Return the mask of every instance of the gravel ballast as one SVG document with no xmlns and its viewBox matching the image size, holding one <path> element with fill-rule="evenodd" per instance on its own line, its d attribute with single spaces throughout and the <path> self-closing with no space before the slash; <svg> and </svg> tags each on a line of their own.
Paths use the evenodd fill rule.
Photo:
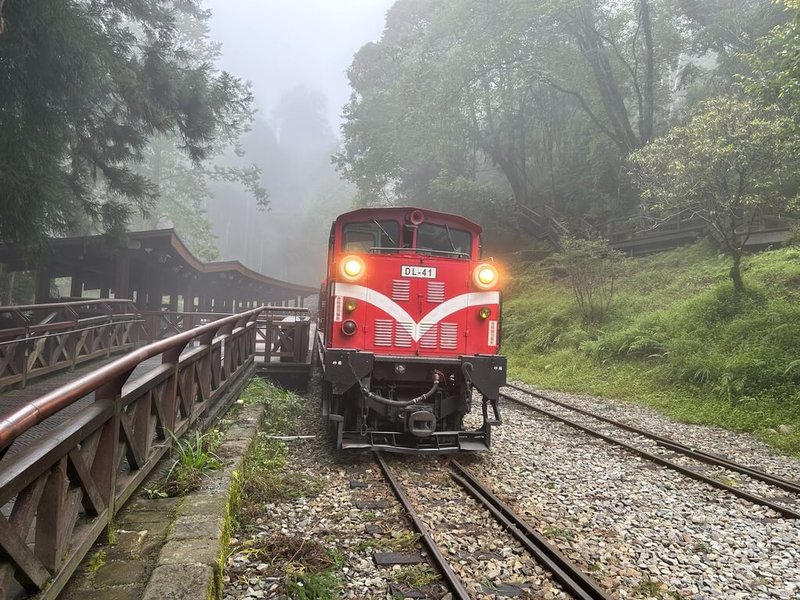
<svg viewBox="0 0 800 600">
<path fill-rule="evenodd" d="M 800 597 L 800 522 L 779 517 L 772 511 L 653 464 L 626 451 L 506 402 L 503 407 L 504 424 L 493 430 L 493 451 L 460 459 L 526 520 L 594 578 L 615 598 L 765 598 L 794 599 Z M 314 439 L 289 440 L 287 466 L 321 482 L 318 495 L 268 504 L 269 517 L 235 532 L 225 577 L 225 599 L 286 597 L 282 573 L 264 558 L 254 560 L 243 550 L 248 538 L 282 535 L 318 541 L 342 557 L 337 570 L 340 587 L 330 597 L 357 598 L 389 598 L 392 587 L 397 593 L 400 567 L 376 567 L 372 557 L 375 550 L 425 552 L 418 543 L 409 547 L 410 526 L 369 453 L 335 453 L 312 397 L 296 435 L 315 435 Z M 390 464 L 396 468 L 422 518 L 453 560 L 453 567 L 476 597 L 567 597 L 541 568 L 471 500 L 444 473 L 442 457 L 391 457 Z M 672 422 L 643 406 L 585 396 L 545 392 L 555 398 L 790 479 L 798 477 L 800 462 L 778 455 L 749 436 L 719 429 Z M 432 585 L 428 597 L 447 597 L 443 589 Z"/>
</svg>

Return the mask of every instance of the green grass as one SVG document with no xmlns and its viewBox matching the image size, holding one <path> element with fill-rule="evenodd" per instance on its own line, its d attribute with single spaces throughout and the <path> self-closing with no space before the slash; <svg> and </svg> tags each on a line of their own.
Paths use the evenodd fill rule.
<svg viewBox="0 0 800 600">
<path fill-rule="evenodd" d="M 208 473 L 222 467 L 223 463 L 214 453 L 221 443 L 222 435 L 220 431 L 214 429 L 204 433 L 196 431 L 182 439 L 177 438 L 173 433 L 169 432 L 173 442 L 173 451 L 177 456 L 165 479 L 152 488 L 147 490 L 149 498 L 158 498 L 182 496 L 198 488 Z"/>
<path fill-rule="evenodd" d="M 288 449 L 285 443 L 270 437 L 290 434 L 295 431 L 295 423 L 301 412 L 302 400 L 297 395 L 257 378 L 252 381 L 240 399 L 244 404 L 263 403 L 266 407 L 259 431 L 251 447 L 243 469 L 242 478 L 242 502 L 238 517 L 241 522 L 250 522 L 263 515 L 265 505 L 271 502 L 282 501 L 305 496 L 315 496 L 322 487 L 322 481 L 290 468 L 286 464 Z"/>
<path fill-rule="evenodd" d="M 681 599 L 683 597 L 676 592 L 669 591 L 663 583 L 653 580 L 648 577 L 638 584 L 639 585 L 633 590 L 637 597 L 644 598 L 653 598 L 658 599 L 673 598 L 677 600 Z"/>
<path fill-rule="evenodd" d="M 439 581 L 441 578 L 440 574 L 431 566 L 425 563 L 402 567 L 398 570 L 392 573 L 392 578 L 398 583 L 417 589 L 423 588 Z"/>
<path fill-rule="evenodd" d="M 89 562 L 87 566 L 87 572 L 93 575 L 99 571 L 106 563 L 106 551 L 102 549 L 96 552 L 92 557 Z"/>
<path fill-rule="evenodd" d="M 752 433 L 784 452 L 800 456 L 800 342 L 800 247 L 789 247 L 746 257 L 743 269 L 747 291 L 737 298 L 727 275 L 729 263 L 703 242 L 682 249 L 627 261 L 610 313 L 603 323 L 583 326 L 567 282 L 542 265 L 517 266 L 504 305 L 504 351 L 509 357 L 511 375 L 541 387 L 600 395 L 645 403 L 678 420 L 719 426 Z"/>
<path fill-rule="evenodd" d="M 273 385 L 264 380 L 256 378 L 249 385 L 238 400 L 245 405 L 260 403 L 266 407 L 257 437 L 253 440 L 240 477 L 239 493 L 234 516 L 240 530 L 249 531 L 260 519 L 274 519 L 270 507 L 272 503 L 313 496 L 319 493 L 323 486 L 323 481 L 298 471 L 287 464 L 288 448 L 286 443 L 269 437 L 296 433 L 296 423 L 302 412 L 302 399 L 296 395 Z M 332 600 L 340 597 L 341 586 L 340 574 L 344 559 L 339 550 L 327 548 L 319 541 L 291 535 L 276 534 L 268 537 L 255 535 L 234 551 L 248 555 L 250 559 L 267 562 L 282 579 L 283 590 L 291 598 L 301 600 Z"/>
</svg>

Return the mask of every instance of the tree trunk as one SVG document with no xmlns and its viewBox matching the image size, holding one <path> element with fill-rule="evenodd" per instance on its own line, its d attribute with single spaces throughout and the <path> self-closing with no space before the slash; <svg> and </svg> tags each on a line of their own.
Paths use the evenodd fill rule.
<svg viewBox="0 0 800 600">
<path fill-rule="evenodd" d="M 654 54 L 652 24 L 649 4 L 649 0 L 640 0 L 640 18 L 644 35 L 645 69 L 644 101 L 643 112 L 639 117 L 639 141 L 642 146 L 648 143 L 652 137 L 653 133 L 655 106 L 655 96 L 654 92 L 655 76 Z"/>
<path fill-rule="evenodd" d="M 595 23 L 595 16 L 589 5 L 579 8 L 577 15 L 577 37 L 582 53 L 592 69 L 595 81 L 598 87 L 604 108 L 614 133 L 615 142 L 626 155 L 641 146 L 640 142 L 633 130 L 621 91 L 618 86 L 608 57 Z"/>
<path fill-rule="evenodd" d="M 733 282 L 734 289 L 734 293 L 738 295 L 744 291 L 744 285 L 740 270 L 741 258 L 741 253 L 735 253 L 733 256 L 733 264 L 730 270 L 730 276 Z"/>
</svg>

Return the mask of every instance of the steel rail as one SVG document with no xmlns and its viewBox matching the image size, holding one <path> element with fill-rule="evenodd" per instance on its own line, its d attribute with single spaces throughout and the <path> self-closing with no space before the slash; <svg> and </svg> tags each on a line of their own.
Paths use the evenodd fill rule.
<svg viewBox="0 0 800 600">
<path fill-rule="evenodd" d="M 723 456 L 700 450 L 673 440 L 638 428 L 549 397 L 540 393 L 531 391 L 513 384 L 506 384 L 508 387 L 576 412 L 607 423 L 638 435 L 654 440 L 660 445 L 673 451 L 684 454 L 699 461 L 718 466 L 731 470 L 787 491 L 800 494 L 800 483 L 767 473 L 735 462 Z"/>
<path fill-rule="evenodd" d="M 120 378 L 127 378 L 130 374 L 141 362 L 174 349 L 185 347 L 189 342 L 207 333 L 212 334 L 227 326 L 235 327 L 237 323 L 247 323 L 249 319 L 264 311 L 263 306 L 255 309 L 206 324 L 163 340 L 156 341 L 136 350 L 132 351 L 91 373 L 58 388 L 22 406 L 14 412 L 3 415 L 0 421 L 0 452 L 27 430 L 111 381 Z"/>
<path fill-rule="evenodd" d="M 458 462 L 452 459 L 450 465 L 458 474 L 451 472 L 451 477 L 462 487 L 517 539 L 540 564 L 551 572 L 555 578 L 568 593 L 578 600 L 610 600 L 610 596 L 602 590 L 596 581 L 587 575 L 583 571 L 523 520 L 509 507 L 505 504 L 489 489 L 481 483 Z"/>
<path fill-rule="evenodd" d="M 463 584 L 448 563 L 427 528 L 418 516 L 400 483 L 396 479 L 381 454 L 376 451 L 375 456 L 395 495 L 401 503 L 414 526 L 420 534 L 422 540 L 439 570 L 443 576 L 453 597 L 462 600 L 470 600 L 470 596 Z"/>
<path fill-rule="evenodd" d="M 501 397 L 517 403 L 529 409 L 543 414 L 549 418 L 559 421 L 569 426 L 614 445 L 619 446 L 645 459 L 678 472 L 691 478 L 717 488 L 731 493 L 752 503 L 767 507 L 788 518 L 800 518 L 800 512 L 774 502 L 765 498 L 750 493 L 702 474 L 697 471 L 641 449 L 569 419 L 533 405 L 520 399 L 501 393 Z"/>
</svg>

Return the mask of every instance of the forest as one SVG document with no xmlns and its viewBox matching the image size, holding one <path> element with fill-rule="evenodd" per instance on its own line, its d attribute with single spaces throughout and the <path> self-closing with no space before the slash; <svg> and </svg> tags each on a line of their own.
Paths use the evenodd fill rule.
<svg viewBox="0 0 800 600">
<path fill-rule="evenodd" d="M 410 204 L 465 214 L 486 226 L 485 247 L 494 254 L 514 252 L 571 237 L 601 239 L 615 226 L 633 218 L 652 225 L 687 214 L 703 218 L 737 271 L 742 251 L 732 232 L 764 214 L 788 214 L 797 209 L 797 125 L 800 108 L 800 25 L 797 0 L 495 0 L 398 0 L 388 11 L 382 36 L 358 49 L 346 74 L 352 90 L 339 133 L 326 117 L 326 96 L 309 85 L 287 90 L 271 114 L 257 111 L 251 83 L 218 67 L 222 49 L 210 34 L 211 13 L 201 1 L 131 0 L 52 2 L 0 2 L 0 242 L 24 244 L 34 260 L 46 236 L 107 232 L 120 238 L 126 230 L 174 227 L 200 259 L 238 259 L 266 273 L 315 283 L 320 276 L 328 222 L 350 206 Z"/>
<path fill-rule="evenodd" d="M 765 0 L 622 0 L 618 1 L 558 0 L 535 2 L 460 0 L 410 0 L 397 2 L 389 13 L 383 38 L 360 49 L 349 72 L 354 97 L 345 109 L 344 145 L 336 160 L 341 173 L 357 186 L 359 203 L 421 202 L 447 210 L 459 210 L 490 226 L 489 244 L 516 250 L 531 234 L 547 237 L 548 229 L 565 227 L 574 236 L 602 237 L 614 221 L 643 212 L 655 222 L 682 213 L 710 216 L 790 210 L 796 194 L 796 126 L 798 115 L 798 24 L 796 3 Z M 520 231 L 518 206 L 533 208 L 542 218 Z M 728 225 L 712 218 L 723 239 Z"/>
</svg>

